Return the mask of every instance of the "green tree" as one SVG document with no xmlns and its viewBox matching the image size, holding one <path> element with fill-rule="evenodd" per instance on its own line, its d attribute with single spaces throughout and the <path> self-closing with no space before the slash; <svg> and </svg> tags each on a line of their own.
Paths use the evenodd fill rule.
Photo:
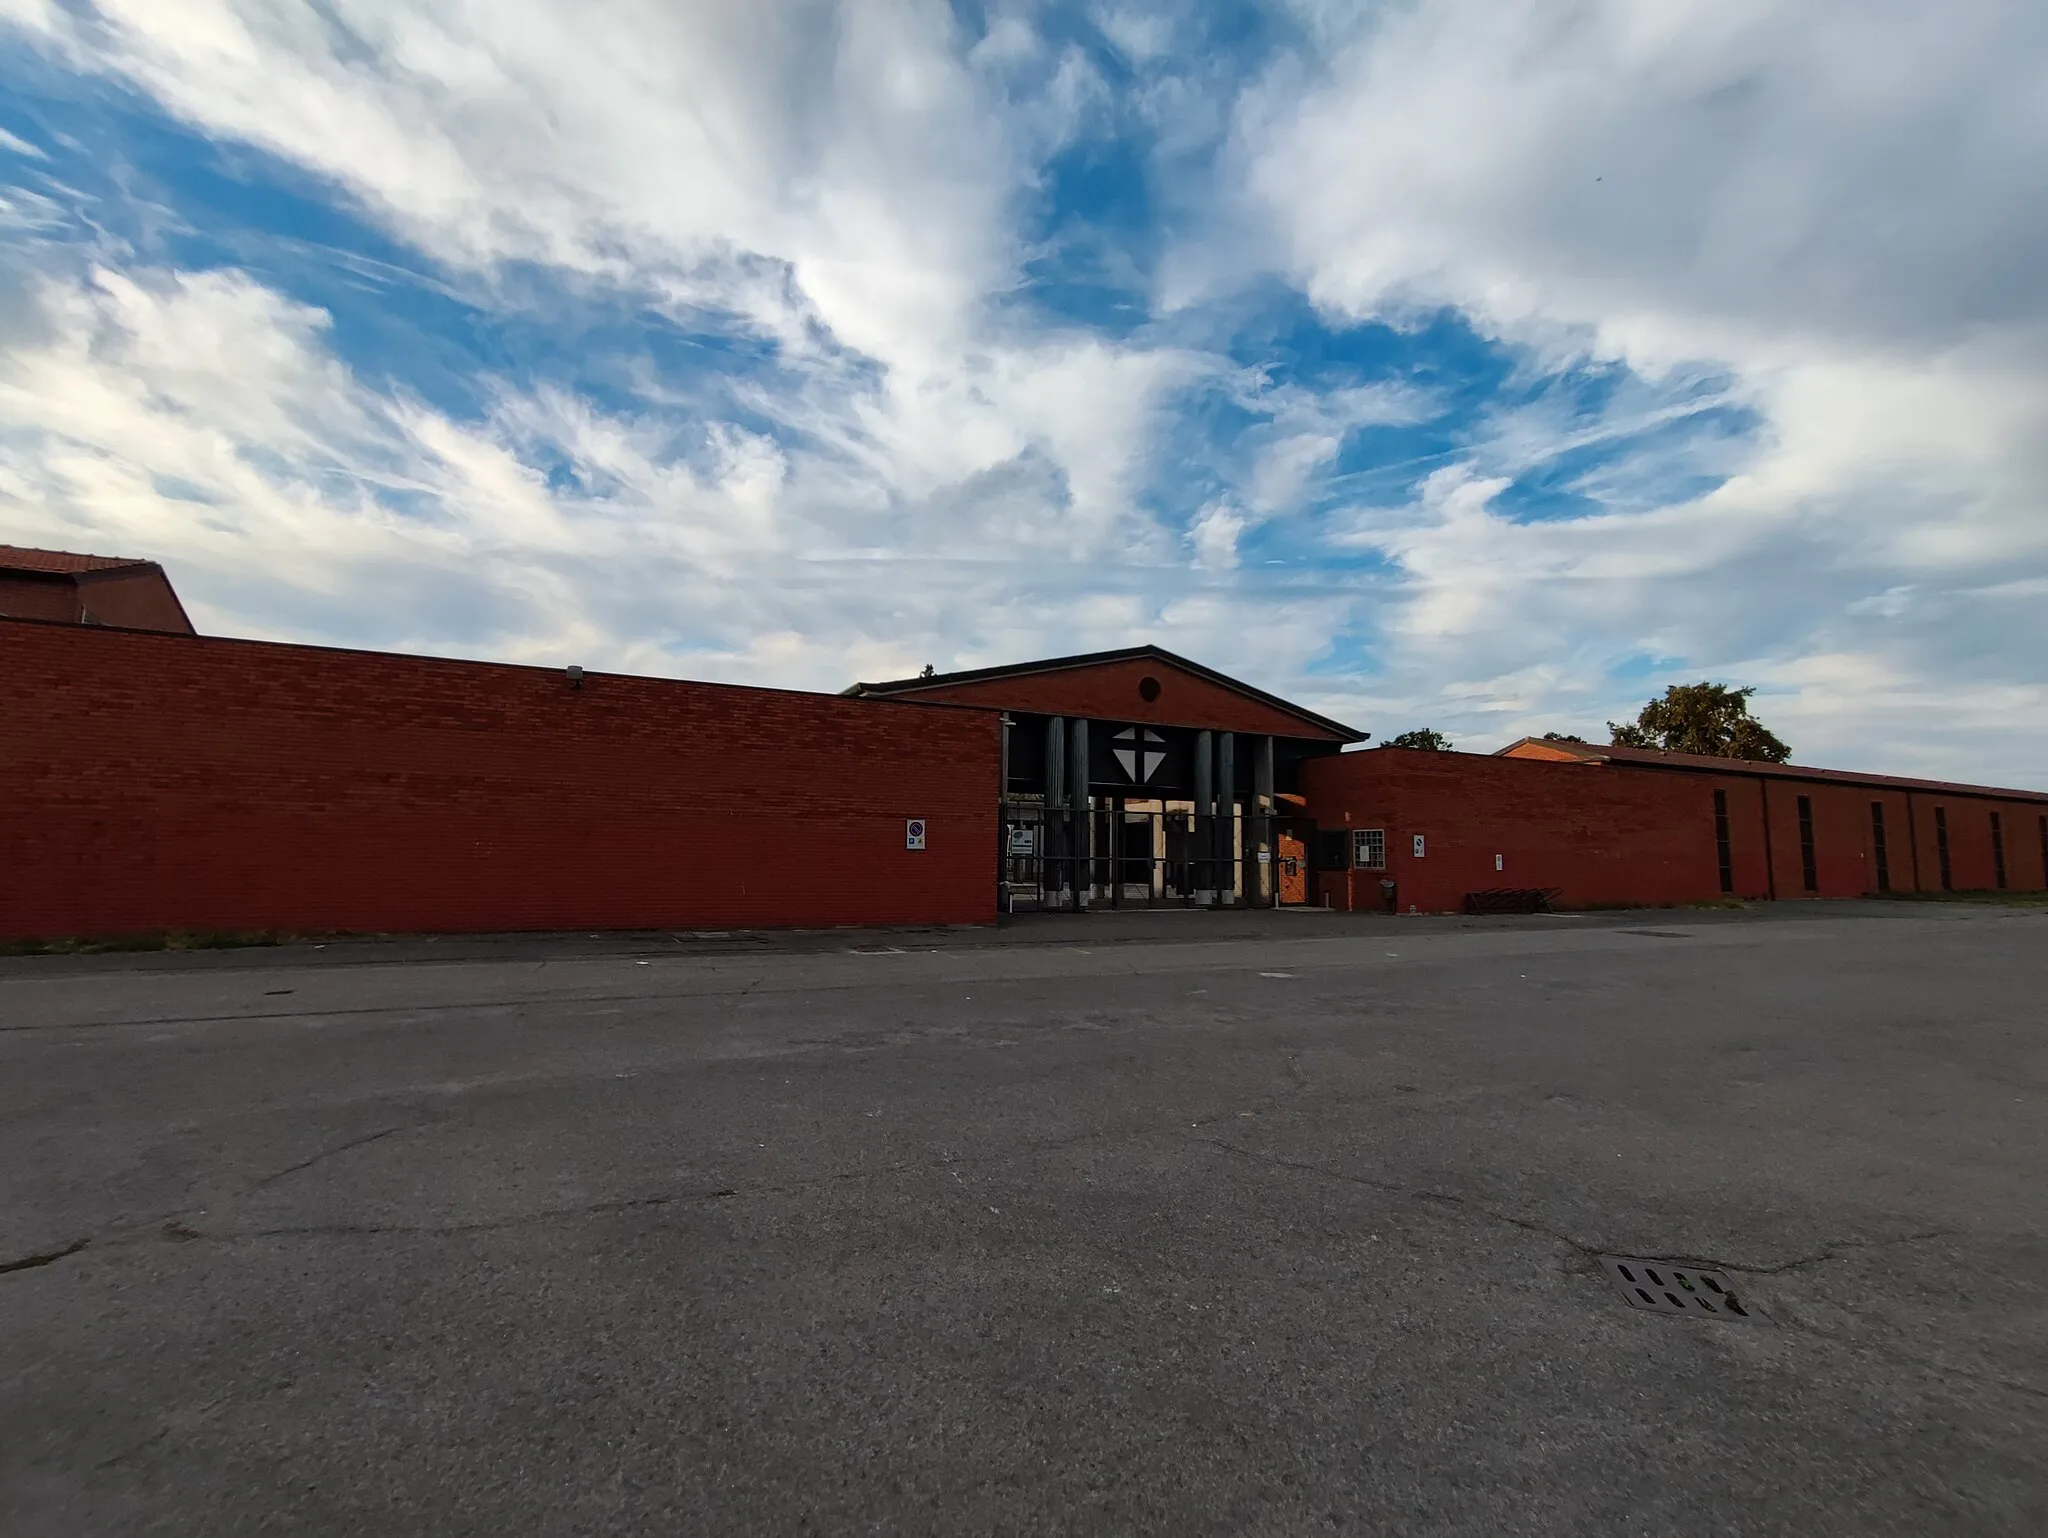
<svg viewBox="0 0 2048 1538">
<path fill-rule="evenodd" d="M 1386 741 L 1382 746 L 1444 752 L 1452 750 L 1452 743 L 1445 735 L 1432 729 L 1424 728 L 1405 732 Z"/>
<path fill-rule="evenodd" d="M 1783 762 L 1789 757 L 1789 748 L 1748 712 L 1754 688 L 1737 689 L 1705 681 L 1697 684 L 1669 686 L 1662 698 L 1647 702 L 1634 723 L 1608 723 L 1612 744 L 1750 761 Z"/>
<path fill-rule="evenodd" d="M 1548 731 L 1543 734 L 1543 740 L 1548 741 L 1570 742 L 1583 743 L 1585 739 L 1575 734 L 1570 734 Z"/>
</svg>

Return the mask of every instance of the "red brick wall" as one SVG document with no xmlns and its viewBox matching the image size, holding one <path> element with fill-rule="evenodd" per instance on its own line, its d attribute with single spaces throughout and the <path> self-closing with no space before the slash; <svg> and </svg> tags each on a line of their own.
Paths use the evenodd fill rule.
<svg viewBox="0 0 2048 1538">
<path fill-rule="evenodd" d="M 159 569 L 145 568 L 83 577 L 78 584 L 78 600 L 97 623 L 110 626 L 191 634 L 192 627 L 165 574 Z"/>
<path fill-rule="evenodd" d="M 597 674 L 572 691 L 559 671 L 13 621 L 0 626 L 0 937 L 69 936 L 175 929 L 388 931 L 990 922 L 999 730 L 993 713 Z M 929 819 L 927 850 L 904 849 L 908 817 Z"/>
<path fill-rule="evenodd" d="M 77 620 L 79 606 L 76 588 L 68 578 L 31 577 L 0 571 L 0 616 L 64 622 Z"/>
<path fill-rule="evenodd" d="M 2048 871 L 2044 871 L 2039 818 L 2048 808 L 2038 804 L 1962 797 L 1917 791 L 1912 797 L 1914 834 L 1918 842 L 1922 889 L 1932 891 L 1941 888 L 1935 809 L 1946 811 L 1953 889 L 1962 891 L 1995 889 L 1996 868 L 1989 816 L 1995 810 L 2002 816 L 2008 890 L 2048 890 Z"/>
<path fill-rule="evenodd" d="M 1841 787 L 1776 780 L 1749 780 L 1749 797 L 1756 798 L 1758 786 L 1767 786 L 1770 806 L 1771 837 L 1778 896 L 1782 899 L 1856 897 L 1876 890 L 1876 876 L 1871 854 L 1870 796 Z M 1811 808 L 1816 888 L 1806 888 L 1799 808 L 1800 797 L 1807 797 Z M 1887 812 L 1887 831 L 1889 839 L 1891 812 Z"/>
<path fill-rule="evenodd" d="M 919 690 L 915 698 L 973 704 L 1029 713 L 1306 738 L 1327 737 L 1331 734 L 1296 716 L 1159 661 L 1141 659 Z M 1158 700 L 1147 703 L 1138 690 L 1148 675 L 1162 685 Z"/>
<path fill-rule="evenodd" d="M 1396 880 L 1399 908 L 1433 912 L 1459 910 L 1466 893 L 1491 888 L 1557 888 L 1560 906 L 1624 903 L 1662 904 L 1708 900 L 1720 895 L 1713 817 L 1713 782 L 1703 777 L 1633 775 L 1596 765 L 1395 749 L 1372 749 L 1314 760 L 1302 766 L 1303 788 L 1318 826 L 1383 827 L 1387 833 L 1389 876 Z M 1730 792 L 1738 891 L 1762 895 L 1764 865 L 1760 838 L 1747 838 L 1739 787 Z M 1379 873 L 1355 873 L 1356 907 L 1379 906 Z M 1334 906 L 1345 907 L 1342 882 L 1323 877 Z M 1425 855 L 1418 861 L 1411 852 L 1415 834 L 1425 838 Z"/>
<path fill-rule="evenodd" d="M 2003 816 L 2008 890 L 2048 890 L 2038 823 L 2048 806 L 2035 802 L 1794 781 L 1640 766 L 1375 749 L 1311 761 L 1303 767 L 1303 786 L 1318 826 L 1384 827 L 1401 910 L 1456 911 L 1468 892 L 1500 887 L 1555 888 L 1560 906 L 1681 904 L 1721 899 L 1713 801 L 1716 789 L 1727 795 L 1734 897 L 1784 899 L 1857 897 L 1878 891 L 1871 803 L 1884 802 L 1891 890 L 1905 892 L 1918 890 L 1940 890 L 1932 809 L 1947 810 L 1953 883 L 1958 891 L 1994 887 L 1989 817 L 1994 809 Z M 1798 805 L 1801 795 L 1811 799 L 1816 889 L 1806 888 Z M 1379 906 L 1379 875 L 1359 871 L 1348 886 L 1358 908 Z M 1335 906 L 1347 905 L 1342 874 L 1323 883 Z M 1414 859 L 1411 843 L 1418 832 L 1425 837 L 1425 857 Z"/>
<path fill-rule="evenodd" d="M 1947 813 L 1952 886 L 1957 891 L 1994 890 L 1997 885 L 1990 819 L 1994 811 L 2002 817 L 2006 859 L 2006 890 L 2048 890 L 2038 820 L 2048 809 L 2040 802 L 1953 793 L 1773 780 L 1769 782 L 1780 898 L 1858 896 L 1879 891 L 1871 804 L 1884 804 L 1890 890 L 1939 892 L 1942 887 L 1934 811 L 1938 806 Z M 1812 798 L 1819 892 L 1805 891 L 1797 819 L 1797 798 L 1803 794 Z"/>
<path fill-rule="evenodd" d="M 0 616 L 77 623 L 88 613 L 95 624 L 190 634 L 193 628 L 163 571 L 146 567 L 97 573 L 30 576 L 0 570 Z"/>
</svg>

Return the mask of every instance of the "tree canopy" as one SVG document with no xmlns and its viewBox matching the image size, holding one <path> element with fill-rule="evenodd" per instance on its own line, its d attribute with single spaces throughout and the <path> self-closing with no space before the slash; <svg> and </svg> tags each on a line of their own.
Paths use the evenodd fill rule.
<svg viewBox="0 0 2048 1538">
<path fill-rule="evenodd" d="M 1431 751 L 1452 751 L 1452 742 L 1445 735 L 1433 729 L 1421 728 L 1402 733 L 1386 741 L 1382 746 L 1416 749 Z"/>
<path fill-rule="evenodd" d="M 1790 748 L 1749 713 L 1749 702 L 1755 688 L 1736 689 L 1705 681 L 1695 684 L 1669 686 L 1662 697 L 1648 702 L 1633 723 L 1608 723 L 1612 745 L 1657 749 L 1716 757 L 1778 763 L 1788 759 Z"/>
</svg>

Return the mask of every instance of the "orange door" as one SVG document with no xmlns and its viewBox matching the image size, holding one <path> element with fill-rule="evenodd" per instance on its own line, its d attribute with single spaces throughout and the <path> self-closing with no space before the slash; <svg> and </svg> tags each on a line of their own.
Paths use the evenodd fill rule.
<svg viewBox="0 0 2048 1538">
<path fill-rule="evenodd" d="M 1279 900 L 1282 905 L 1305 905 L 1307 900 L 1306 846 L 1302 840 L 1282 831 L 1278 836 Z"/>
</svg>

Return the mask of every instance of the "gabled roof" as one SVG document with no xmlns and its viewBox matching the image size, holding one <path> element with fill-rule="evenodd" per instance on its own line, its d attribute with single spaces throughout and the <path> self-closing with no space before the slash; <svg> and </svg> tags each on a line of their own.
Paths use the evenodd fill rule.
<svg viewBox="0 0 2048 1538">
<path fill-rule="evenodd" d="M 154 560 L 100 555 L 0 544 L 0 578 L 11 590 L 5 617 L 102 625 L 189 634 L 196 629 L 162 566 Z M 17 614 L 25 601 L 30 613 Z"/>
<path fill-rule="evenodd" d="M 1289 715 L 1315 728 L 1315 735 L 1349 743 L 1364 741 L 1369 735 L 1153 644 L 1136 647 L 896 680 L 858 683 L 841 692 L 848 697 L 882 697 L 912 695 L 920 692 L 1140 661 L 1154 661 L 1182 670 L 1216 686 Z"/>
<path fill-rule="evenodd" d="M 2015 790 L 1951 782 L 1848 771 L 1621 746 L 1526 737 L 1499 750 L 1495 756 L 1517 756 L 1516 749 L 1535 748 L 1545 757 L 1566 757 L 1583 763 L 1616 763 L 1759 777 L 1878 787 L 1939 794 L 1985 796 L 2048 803 L 2048 792 Z"/>
<path fill-rule="evenodd" d="M 156 562 L 140 559 L 101 556 L 0 544 L 0 571 L 8 571 L 55 575 L 77 575 L 116 570 L 154 567 Z"/>
</svg>

